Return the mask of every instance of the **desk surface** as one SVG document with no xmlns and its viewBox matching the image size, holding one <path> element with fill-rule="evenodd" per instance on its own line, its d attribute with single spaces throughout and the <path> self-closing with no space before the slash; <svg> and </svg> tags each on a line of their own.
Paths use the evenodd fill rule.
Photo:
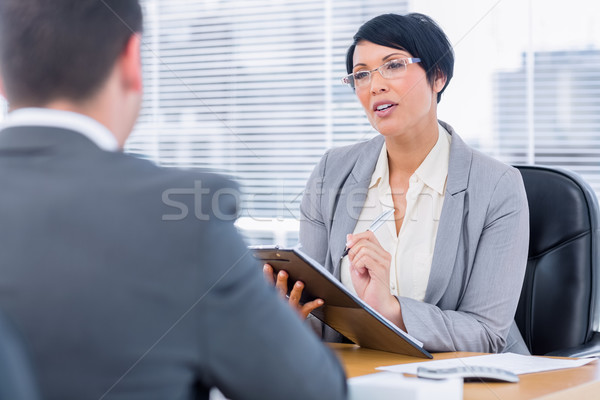
<svg viewBox="0 0 600 400">
<path fill-rule="evenodd" d="M 597 360 L 589 364 L 576 368 L 521 375 L 519 384 L 503 383 L 466 383 L 464 387 L 464 400 L 509 400 L 532 399 L 543 396 L 548 396 L 548 400 L 596 399 L 600 397 L 600 364 Z M 331 343 L 330 347 L 334 350 L 344 365 L 348 377 L 354 377 L 377 372 L 375 367 L 422 361 L 427 361 L 423 359 L 361 348 L 355 345 Z M 456 352 L 458 353 L 434 353 L 434 360 L 478 355 L 482 353 Z"/>
</svg>

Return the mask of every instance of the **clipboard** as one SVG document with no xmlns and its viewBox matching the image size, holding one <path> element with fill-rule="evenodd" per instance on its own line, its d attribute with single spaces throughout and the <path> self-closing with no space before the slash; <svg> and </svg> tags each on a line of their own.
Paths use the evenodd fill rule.
<svg viewBox="0 0 600 400">
<path fill-rule="evenodd" d="M 272 266 L 275 271 L 284 270 L 288 273 L 288 295 L 295 281 L 300 280 L 306 284 L 301 300 L 302 303 L 319 298 L 324 299 L 324 305 L 312 311 L 311 314 L 361 347 L 423 358 L 433 358 L 420 342 L 396 326 L 359 298 L 351 293 L 328 271 L 298 248 L 280 248 L 276 246 L 250 246 L 255 258 Z"/>
</svg>

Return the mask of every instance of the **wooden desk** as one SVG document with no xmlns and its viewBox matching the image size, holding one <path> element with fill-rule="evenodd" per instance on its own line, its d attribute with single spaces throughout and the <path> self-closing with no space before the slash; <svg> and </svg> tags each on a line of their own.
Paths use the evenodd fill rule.
<svg viewBox="0 0 600 400">
<path fill-rule="evenodd" d="M 519 384 L 503 383 L 466 383 L 464 387 L 464 400 L 511 400 L 532 399 L 548 395 L 548 400 L 571 400 L 600 399 L 600 366 L 598 361 L 594 361 L 587 365 L 577 368 L 521 375 Z M 423 359 L 361 348 L 355 345 L 330 343 L 330 346 L 339 357 L 345 368 L 348 377 L 354 377 L 377 372 L 376 367 L 413 362 L 427 361 Z M 458 353 L 440 353 L 434 354 L 434 360 L 481 355 L 481 353 L 456 352 Z"/>
</svg>

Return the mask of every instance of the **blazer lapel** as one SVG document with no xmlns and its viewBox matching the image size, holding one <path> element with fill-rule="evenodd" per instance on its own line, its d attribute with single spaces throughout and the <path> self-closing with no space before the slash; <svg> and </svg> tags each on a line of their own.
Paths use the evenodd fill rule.
<svg viewBox="0 0 600 400">
<path fill-rule="evenodd" d="M 463 224 L 465 192 L 467 188 L 472 158 L 472 151 L 453 130 L 450 126 L 440 121 L 452 136 L 446 192 L 438 229 L 429 280 L 424 301 L 431 304 L 437 304 L 445 292 L 454 268 L 460 238 Z"/>
<path fill-rule="evenodd" d="M 353 232 L 365 202 L 368 190 L 368 185 L 371 179 L 371 176 L 375 168 L 379 153 L 384 142 L 383 137 L 379 136 L 365 143 L 361 153 L 344 181 L 339 184 L 337 193 L 331 193 L 329 198 L 332 206 L 332 219 L 329 248 L 332 264 L 331 272 L 340 280 L 340 258 L 345 248 L 346 235 Z"/>
</svg>

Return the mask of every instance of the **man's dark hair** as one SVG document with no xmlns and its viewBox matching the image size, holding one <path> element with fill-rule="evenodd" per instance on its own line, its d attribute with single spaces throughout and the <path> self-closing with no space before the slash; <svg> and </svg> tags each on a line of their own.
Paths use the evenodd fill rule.
<svg viewBox="0 0 600 400">
<path fill-rule="evenodd" d="M 13 106 L 42 106 L 53 100 L 61 98 L 73 101 L 82 101 L 92 97 L 108 77 L 119 55 L 124 49 L 131 35 L 142 30 L 142 13 L 138 0 L 0 0 L 0 69 L 7 98 Z"/>
<path fill-rule="evenodd" d="M 360 27 L 354 38 L 353 44 L 348 49 L 346 59 L 347 72 L 352 74 L 354 49 L 360 41 L 367 41 L 380 45 L 406 51 L 416 58 L 422 59 L 419 64 L 425 71 L 429 83 L 432 87 L 437 77 L 441 75 L 446 77 L 446 84 L 438 94 L 437 99 L 438 104 L 442 94 L 453 76 L 454 56 L 452 46 L 441 28 L 428 16 L 417 13 L 406 14 L 408 15 L 386 14 L 378 16 L 368 21 Z"/>
</svg>

